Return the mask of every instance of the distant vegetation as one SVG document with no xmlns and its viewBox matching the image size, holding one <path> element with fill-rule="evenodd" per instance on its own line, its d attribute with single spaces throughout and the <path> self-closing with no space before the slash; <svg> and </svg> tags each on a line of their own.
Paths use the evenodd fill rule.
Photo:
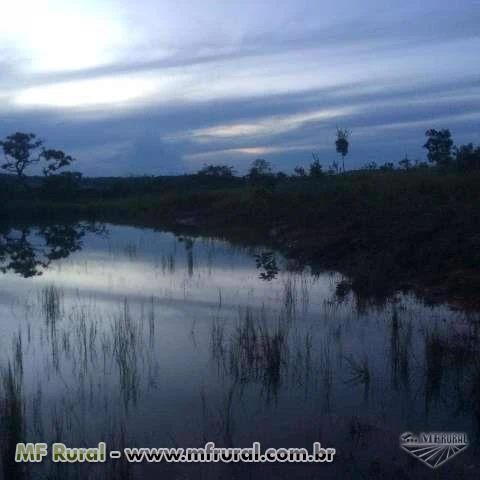
<svg viewBox="0 0 480 480">
<path fill-rule="evenodd" d="M 308 167 L 297 166 L 290 175 L 283 172 L 274 172 L 271 165 L 267 160 L 260 158 L 253 161 L 249 170 L 244 176 L 239 176 L 232 166 L 225 165 L 205 164 L 197 173 L 178 176 L 151 176 L 83 178 L 81 172 L 62 171 L 76 160 L 61 150 L 45 148 L 43 140 L 38 139 L 35 134 L 17 132 L 7 137 L 0 144 L 5 161 L 0 166 L 7 174 L 0 177 L 3 187 L 3 195 L 11 200 L 22 200 L 30 198 L 33 194 L 36 198 L 61 201 L 70 200 L 73 194 L 81 199 L 99 199 L 123 197 L 133 195 L 164 193 L 165 189 L 198 189 L 241 187 L 256 185 L 275 187 L 280 183 L 288 183 L 292 186 L 292 180 L 309 178 L 313 179 L 340 174 L 356 176 L 359 171 L 345 169 L 345 159 L 349 151 L 351 131 L 343 128 L 337 128 L 335 146 L 337 154 L 342 158 L 342 166 L 337 160 L 325 170 L 319 153 L 312 153 L 313 160 Z M 448 129 L 437 130 L 431 129 L 426 132 L 427 140 L 423 147 L 427 150 L 427 162 L 417 160 L 413 161 L 407 155 L 396 164 L 389 162 L 379 165 L 374 162 L 368 162 L 359 170 L 383 172 L 398 170 L 428 169 L 432 175 L 476 171 L 480 170 L 480 146 L 475 147 L 472 143 L 456 146 Z M 44 176 L 28 176 L 26 172 L 38 164 Z"/>
<path fill-rule="evenodd" d="M 1 167 L 11 174 L 0 176 L 0 213 L 4 219 L 3 223 L 36 221 L 67 216 L 87 220 L 93 219 L 164 227 L 181 226 L 230 237 L 245 237 L 277 247 L 301 263 L 342 270 L 349 276 L 348 288 L 378 293 L 403 286 L 428 287 L 473 299 L 479 295 L 480 279 L 480 147 L 470 144 L 455 146 L 449 130 L 427 130 L 425 146 L 427 162 L 413 161 L 407 155 L 396 164 L 388 162 L 381 165 L 370 162 L 358 170 L 346 170 L 344 166 L 351 136 L 348 130 L 338 129 L 334 147 L 343 161 L 340 169 L 338 162 L 324 168 L 319 153 L 313 153 L 313 160 L 308 167 L 297 166 L 292 174 L 274 171 L 266 159 L 255 159 L 246 175 L 238 176 L 232 166 L 206 164 L 195 174 L 176 176 L 152 176 L 121 178 L 83 178 L 77 172 L 59 172 L 72 163 L 73 158 L 58 150 L 47 150 L 33 134 L 16 133 L 0 143 L 8 162 Z M 25 171 L 36 162 L 44 163 L 43 176 L 27 176 Z"/>
</svg>

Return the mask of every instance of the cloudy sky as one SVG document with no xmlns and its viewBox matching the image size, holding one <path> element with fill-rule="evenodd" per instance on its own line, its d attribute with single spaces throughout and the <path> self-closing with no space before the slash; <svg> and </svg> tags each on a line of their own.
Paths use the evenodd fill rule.
<svg viewBox="0 0 480 480">
<path fill-rule="evenodd" d="M 379 0 L 200 0 L 4 0 L 0 20 L 0 137 L 16 131 L 31 131 L 44 138 L 49 146 L 64 149 L 79 159 L 75 168 L 89 175 L 111 175 L 179 173 L 198 170 L 204 163 L 229 163 L 243 173 L 254 158 L 270 159 L 275 169 L 290 171 L 297 165 L 308 165 L 313 150 L 319 153 L 325 167 L 335 159 L 334 139 L 336 126 L 350 128 L 352 135 L 347 167 L 357 167 L 369 162 L 399 161 L 406 153 L 413 158 L 425 158 L 421 148 L 426 128 L 450 128 L 457 143 L 480 142 L 480 0 L 393 1 Z"/>
</svg>

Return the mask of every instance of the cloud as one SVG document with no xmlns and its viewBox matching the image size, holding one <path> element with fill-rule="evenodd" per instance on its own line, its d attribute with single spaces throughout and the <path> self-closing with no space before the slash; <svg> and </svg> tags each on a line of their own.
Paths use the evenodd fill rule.
<svg viewBox="0 0 480 480">
<path fill-rule="evenodd" d="M 250 123 L 236 123 L 198 129 L 192 131 L 187 134 L 194 140 L 202 143 L 211 141 L 215 139 L 232 139 L 240 137 L 268 137 L 273 135 L 277 135 L 300 128 L 307 123 L 314 122 L 327 121 L 332 122 L 353 113 L 353 108 L 344 107 L 334 110 L 322 110 L 306 111 L 301 113 L 281 115 L 260 118 Z M 181 135 L 174 136 L 170 138 L 177 138 Z"/>
<path fill-rule="evenodd" d="M 408 151 L 420 156 L 425 128 L 437 126 L 451 127 L 456 138 L 477 140 L 480 105 L 480 66 L 474 60 L 479 47 L 479 11 L 471 1 L 453 5 L 443 0 L 385 6 L 384 2 L 369 0 L 362 2 L 343 0 L 328 5 L 308 0 L 226 2 L 220 9 L 214 0 L 206 0 L 201 4 L 185 0 L 173 2 L 141 0 L 133 7 L 131 2 L 65 2 L 46 0 L 36 3 L 26 24 L 20 24 L 29 2 L 22 0 L 9 5 L 2 19 L 0 62 L 0 135 L 18 131 L 37 131 L 50 145 L 73 152 L 79 160 L 76 166 L 87 174 L 170 173 L 195 169 L 203 161 L 233 163 L 240 171 L 256 156 L 266 156 L 276 167 L 291 170 L 297 163 L 309 163 L 312 151 L 320 151 L 326 164 L 331 162 L 336 124 L 353 129 L 349 166 L 359 166 L 374 157 L 395 162 Z M 42 12 L 42 23 L 33 17 Z"/>
<path fill-rule="evenodd" d="M 35 106 L 47 106 L 61 108 L 101 108 L 105 105 L 123 106 L 140 99 L 148 98 L 160 89 L 159 82 L 143 78 L 136 79 L 121 77 L 91 79 L 80 82 L 69 82 L 52 84 L 44 86 L 34 87 L 19 91 L 13 98 L 13 103 L 18 107 Z"/>
</svg>

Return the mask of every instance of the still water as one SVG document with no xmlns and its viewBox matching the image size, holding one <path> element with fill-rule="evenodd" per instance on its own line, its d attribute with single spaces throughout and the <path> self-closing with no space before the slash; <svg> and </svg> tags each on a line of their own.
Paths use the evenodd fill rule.
<svg viewBox="0 0 480 480">
<path fill-rule="evenodd" d="M 401 479 L 432 478 L 432 470 L 398 448 L 402 432 L 454 431 L 468 433 L 470 447 L 436 471 L 436 478 L 479 478 L 478 452 L 480 405 L 479 314 L 456 311 L 446 306 L 426 306 L 411 296 L 402 293 L 380 305 L 370 304 L 349 293 L 339 295 L 342 276 L 337 272 L 312 273 L 264 247 L 243 247 L 212 238 L 178 236 L 173 233 L 111 225 L 93 227 L 81 225 L 3 230 L 0 254 L 0 357 L 1 371 L 0 435 L 3 478 L 84 478 L 180 478 L 292 478 Z M 13 463 L 15 444 L 19 442 L 61 442 L 73 447 L 92 447 L 104 440 L 108 449 L 131 447 L 200 447 L 210 440 L 223 447 L 249 447 L 256 441 L 267 447 L 312 447 L 313 441 L 337 450 L 333 464 L 130 465 L 121 460 L 110 460 L 104 465 L 65 465 L 48 462 L 26 466 Z"/>
</svg>

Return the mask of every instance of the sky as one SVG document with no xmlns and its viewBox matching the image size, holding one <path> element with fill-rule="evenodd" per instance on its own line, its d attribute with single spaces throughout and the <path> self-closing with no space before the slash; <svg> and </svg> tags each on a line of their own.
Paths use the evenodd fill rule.
<svg viewBox="0 0 480 480">
<path fill-rule="evenodd" d="M 399 162 L 406 154 L 413 159 L 425 160 L 425 131 L 429 128 L 450 128 L 456 143 L 480 143 L 480 0 L 423 0 L 419 1 L 331 0 L 115 0 L 5 0 L 0 17 L 0 138 L 17 131 L 36 133 L 51 148 L 61 148 L 77 159 L 74 169 L 90 176 L 155 174 L 177 174 L 199 170 L 205 164 L 229 164 L 244 174 L 253 160 L 265 157 L 275 169 L 291 172 L 296 165 L 307 166 L 312 160 L 312 152 L 317 152 L 325 169 L 336 159 L 334 140 L 337 126 L 352 131 L 346 168 L 358 168 L 367 163 Z"/>
</svg>

